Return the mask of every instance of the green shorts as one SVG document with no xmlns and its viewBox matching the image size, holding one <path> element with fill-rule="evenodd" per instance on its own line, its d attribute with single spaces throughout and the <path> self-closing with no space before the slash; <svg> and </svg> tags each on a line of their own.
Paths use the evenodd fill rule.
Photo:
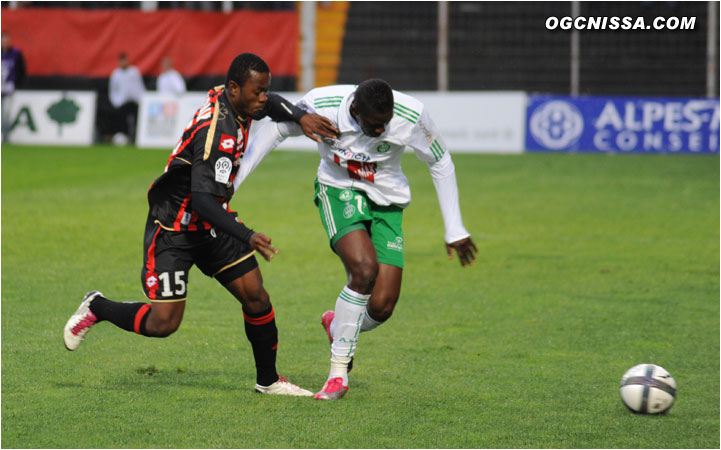
<svg viewBox="0 0 721 450">
<path fill-rule="evenodd" d="M 332 248 L 338 240 L 348 233 L 358 229 L 367 229 L 376 250 L 378 262 L 403 268 L 404 264 L 402 221 L 403 209 L 396 206 L 381 206 L 372 202 L 364 192 L 358 190 L 340 189 L 322 184 L 316 180 L 314 201 L 319 211 L 321 219 Z"/>
</svg>

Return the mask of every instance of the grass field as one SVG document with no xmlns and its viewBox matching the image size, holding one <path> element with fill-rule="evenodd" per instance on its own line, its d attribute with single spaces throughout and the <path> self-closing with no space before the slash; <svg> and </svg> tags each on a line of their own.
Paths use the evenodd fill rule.
<svg viewBox="0 0 721 450">
<path fill-rule="evenodd" d="M 102 322 L 75 353 L 64 350 L 61 330 L 87 290 L 99 289 L 114 300 L 141 301 L 140 271 L 147 188 L 166 163 L 168 152 L 104 147 L 85 149 L 2 146 L 2 447 L 7 448 L 197 448 L 719 448 L 719 157 L 626 155 L 454 155 L 464 220 L 480 251 L 476 265 L 463 269 L 445 256 L 440 213 L 428 169 L 411 154 L 404 156 L 404 168 L 411 182 L 413 202 L 405 214 L 406 264 L 401 300 L 390 322 L 361 337 L 349 393 L 342 401 L 324 403 L 307 399 L 265 397 L 253 393 L 254 367 L 239 305 L 214 281 L 192 269 L 184 323 L 169 339 L 145 339 Z M 271 263 L 260 263 L 275 308 L 280 335 L 279 371 L 301 385 L 317 391 L 328 373 L 328 341 L 318 321 L 323 310 L 330 309 L 346 279 L 341 264 L 330 251 L 311 199 L 317 154 L 280 152 L 271 155 L 245 184 L 231 205 L 251 227 L 270 235 L 281 254 Z M 618 393 L 620 377 L 631 365 L 652 362 L 668 369 L 678 382 L 677 404 L 664 416 L 637 416 L 625 410 Z"/>
</svg>

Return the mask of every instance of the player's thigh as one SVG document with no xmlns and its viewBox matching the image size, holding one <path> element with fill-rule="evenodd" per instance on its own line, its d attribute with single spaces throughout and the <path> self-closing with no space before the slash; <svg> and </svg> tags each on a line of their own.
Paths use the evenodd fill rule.
<svg viewBox="0 0 721 450">
<path fill-rule="evenodd" d="M 377 272 L 378 262 L 376 252 L 371 238 L 365 229 L 357 229 L 343 235 L 335 244 L 333 248 L 345 265 L 347 272 L 352 273 L 358 270 L 359 267 L 364 267 L 368 266 L 366 270 L 370 270 L 374 272 L 372 275 L 374 279 Z"/>
<path fill-rule="evenodd" d="M 154 331 L 158 331 L 163 330 L 171 332 L 178 328 L 182 320 L 184 312 L 186 301 L 165 302 L 152 301 L 152 306 L 145 325 L 147 330 Z"/>
<path fill-rule="evenodd" d="M 172 232 L 165 230 L 156 223 L 149 219 L 146 228 L 144 243 L 144 250 L 143 267 L 141 271 L 141 281 L 145 295 L 154 303 L 167 302 L 171 303 L 184 301 L 187 297 L 188 273 L 193 264 L 193 254 L 188 250 L 185 233 Z"/>
</svg>

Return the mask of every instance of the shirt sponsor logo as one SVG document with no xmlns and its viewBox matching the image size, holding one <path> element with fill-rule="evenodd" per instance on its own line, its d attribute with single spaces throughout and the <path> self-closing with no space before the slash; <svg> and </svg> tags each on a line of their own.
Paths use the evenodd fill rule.
<svg viewBox="0 0 721 450">
<path fill-rule="evenodd" d="M 396 237 L 394 241 L 388 241 L 387 244 L 387 248 L 392 250 L 399 251 L 403 251 L 403 238 L 401 237 Z"/>
<path fill-rule="evenodd" d="M 343 159 L 364 162 L 368 162 L 372 159 L 369 155 L 361 153 L 355 153 L 349 150 L 345 149 L 336 148 L 335 151 L 336 155 L 343 158 Z"/>
<path fill-rule="evenodd" d="M 236 138 L 232 136 L 226 134 L 222 134 L 220 139 L 219 150 L 227 153 L 232 154 L 234 150 L 236 142 Z"/>
<path fill-rule="evenodd" d="M 215 181 L 222 183 L 228 183 L 231 173 L 233 165 L 230 159 L 226 157 L 221 157 L 223 158 L 218 159 L 215 165 Z"/>
</svg>

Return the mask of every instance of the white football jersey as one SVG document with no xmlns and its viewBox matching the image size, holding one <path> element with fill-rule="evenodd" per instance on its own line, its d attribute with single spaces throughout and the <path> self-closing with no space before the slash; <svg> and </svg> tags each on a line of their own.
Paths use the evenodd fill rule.
<svg viewBox="0 0 721 450">
<path fill-rule="evenodd" d="M 401 169 L 401 159 L 405 147 L 413 149 L 417 157 L 428 165 L 436 189 L 445 227 L 444 241 L 451 243 L 470 236 L 462 224 L 454 165 L 436 126 L 420 101 L 410 96 L 394 90 L 393 116 L 384 133 L 377 137 L 370 137 L 364 134 L 350 112 L 356 85 L 336 85 L 310 90 L 296 106 L 330 119 L 340 131 L 339 139 L 325 139 L 318 145 L 321 160 L 316 176 L 320 183 L 343 189 L 363 190 L 374 203 L 385 206 L 394 205 L 404 208 L 412 201 L 408 181 Z M 300 126 L 291 122 L 270 122 L 261 128 L 250 141 L 234 183 L 236 191 L 247 176 L 251 173 L 270 151 L 286 138 L 303 134 Z"/>
<path fill-rule="evenodd" d="M 364 134 L 359 125 L 350 114 L 350 108 L 356 87 L 352 85 L 338 85 L 313 89 L 304 96 L 297 106 L 306 110 L 329 118 L 341 132 L 340 139 L 324 139 L 318 146 L 321 158 L 317 176 L 320 183 L 340 188 L 364 190 L 372 201 L 380 205 L 394 205 L 405 207 L 412 201 L 408 181 L 401 169 L 401 156 L 406 147 L 413 149 L 418 157 L 429 165 L 439 161 L 445 153 L 445 147 L 437 129 L 421 102 L 410 96 L 394 90 L 394 114 L 384 133 L 378 137 L 370 137 Z"/>
</svg>

